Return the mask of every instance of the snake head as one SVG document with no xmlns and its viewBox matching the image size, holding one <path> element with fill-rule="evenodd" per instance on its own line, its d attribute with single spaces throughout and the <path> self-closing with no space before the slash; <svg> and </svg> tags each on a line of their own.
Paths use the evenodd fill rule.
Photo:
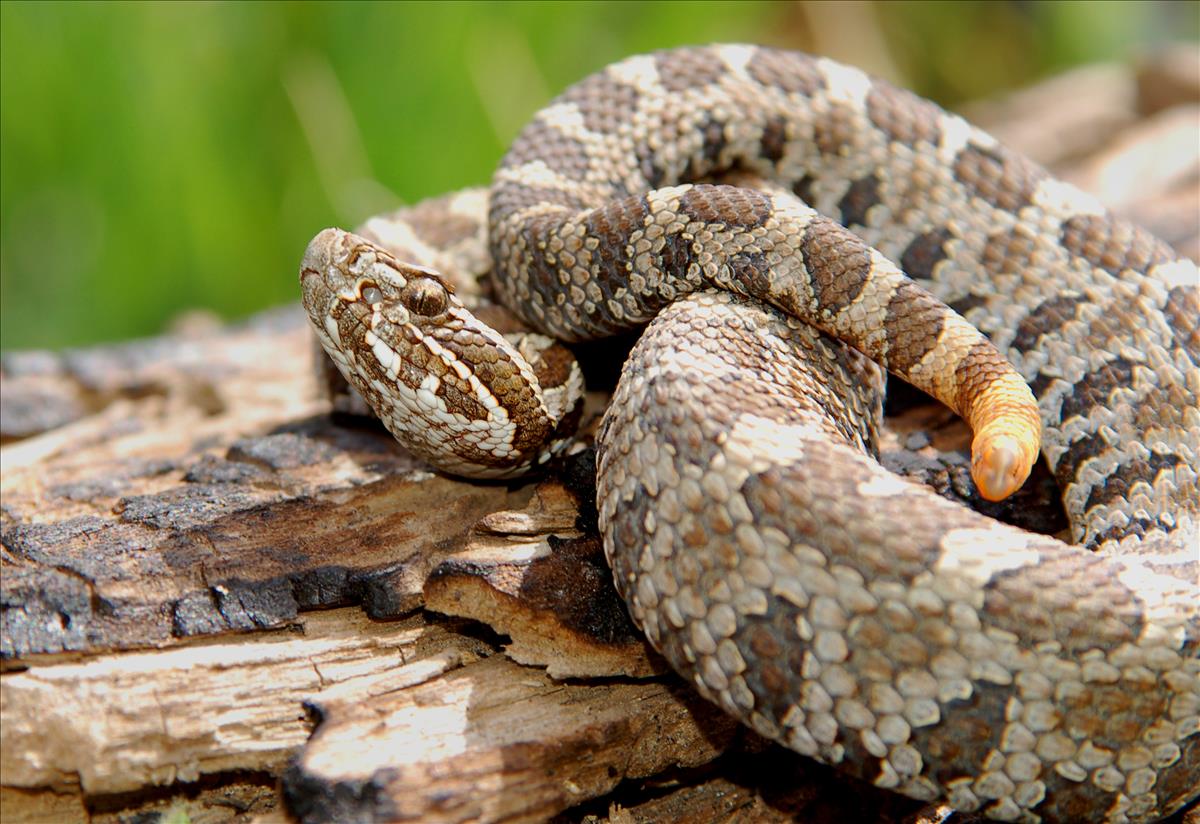
<svg viewBox="0 0 1200 824">
<path fill-rule="evenodd" d="M 337 367 L 404 447 L 446 472 L 474 477 L 502 477 L 522 473 L 547 457 L 546 448 L 563 417 L 545 397 L 535 369 L 515 346 L 472 314 L 438 272 L 421 265 L 403 262 L 365 238 L 337 229 L 325 229 L 309 243 L 300 269 L 303 301 L 315 334 Z"/>
<path fill-rule="evenodd" d="M 311 318 L 327 326 L 329 318 L 337 320 L 349 314 L 354 320 L 376 327 L 412 324 L 437 327 L 448 312 L 462 309 L 462 304 L 454 296 L 454 290 L 437 272 L 426 267 L 401 261 L 382 248 L 359 236 L 336 229 L 325 229 L 313 239 L 306 250 L 300 271 L 305 305 Z"/>
</svg>

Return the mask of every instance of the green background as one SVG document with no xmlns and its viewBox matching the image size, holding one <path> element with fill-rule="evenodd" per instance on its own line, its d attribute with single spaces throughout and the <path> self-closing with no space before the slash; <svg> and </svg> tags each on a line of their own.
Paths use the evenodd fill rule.
<svg viewBox="0 0 1200 824">
<path fill-rule="evenodd" d="M 949 3 L 437 3 L 375 4 L 331 3 L 2 3 L 0 11 L 0 348 L 58 347 L 156 333 L 183 310 L 205 307 L 229 319 L 297 298 L 296 265 L 307 240 L 324 225 L 352 226 L 374 212 L 487 179 L 507 142 L 528 116 L 565 85 L 623 55 L 696 41 L 751 41 L 818 51 L 882 74 L 949 105 L 1020 85 L 1074 63 L 1132 56 L 1173 38 L 1197 38 L 1197 4 L 1189 2 Z"/>
</svg>

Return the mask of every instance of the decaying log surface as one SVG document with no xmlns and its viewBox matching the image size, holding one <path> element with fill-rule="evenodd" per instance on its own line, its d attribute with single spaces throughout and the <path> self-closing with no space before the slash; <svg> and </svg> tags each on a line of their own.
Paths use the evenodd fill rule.
<svg viewBox="0 0 1200 824">
<path fill-rule="evenodd" d="M 438 476 L 402 452 L 382 430 L 332 421 L 301 312 L 289 307 L 230 328 L 206 326 L 152 340 L 66 353 L 11 353 L 0 359 L 0 609 L 0 816 L 5 821 L 190 822 L 445 821 L 943 821 L 948 814 L 868 787 L 761 740 L 703 701 L 665 668 L 629 622 L 611 587 L 588 502 L 589 455 L 582 453 L 539 482 L 479 485 Z M 1200 171 L 1196 143 L 1200 59 L 1194 49 L 1162 56 L 1134 72 L 1114 66 L 1086 69 L 969 113 L 1194 256 L 1200 251 Z M 965 431 L 944 409 L 916 402 L 893 419 L 884 460 L 949 494 L 966 490 Z M 1058 529 L 1052 508 L 1026 503 L 996 513 Z"/>
</svg>

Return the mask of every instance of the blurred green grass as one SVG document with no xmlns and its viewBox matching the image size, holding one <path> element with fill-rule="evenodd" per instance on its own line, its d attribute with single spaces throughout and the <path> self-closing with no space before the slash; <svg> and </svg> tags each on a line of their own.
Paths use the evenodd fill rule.
<svg viewBox="0 0 1200 824">
<path fill-rule="evenodd" d="M 1198 4 L 1161 2 L 1052 2 L 860 3 L 320 3 L 0 3 L 0 348 L 58 347 L 155 333 L 183 309 L 208 308 L 229 319 L 297 298 L 296 266 L 306 241 L 324 225 L 353 226 L 373 212 L 488 179 L 507 142 L 529 115 L 567 84 L 624 55 L 685 43 L 744 40 L 818 51 L 877 71 L 950 105 L 1023 83 L 1077 62 L 1126 57 L 1172 38 L 1196 38 Z"/>
</svg>

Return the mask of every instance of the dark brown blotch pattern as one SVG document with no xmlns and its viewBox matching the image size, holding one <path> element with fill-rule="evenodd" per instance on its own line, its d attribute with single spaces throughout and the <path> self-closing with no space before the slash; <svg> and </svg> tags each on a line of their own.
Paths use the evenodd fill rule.
<svg viewBox="0 0 1200 824">
<path fill-rule="evenodd" d="M 1067 421 L 1076 416 L 1088 417 L 1096 406 L 1106 406 L 1113 391 L 1120 388 L 1132 386 L 1134 363 L 1122 357 L 1117 357 L 1083 376 L 1075 385 L 1075 390 L 1064 398 L 1061 409 L 1061 420 Z"/>
<path fill-rule="evenodd" d="M 1089 539 L 1086 545 L 1091 546 L 1099 546 L 1109 541 L 1124 539 L 1133 536 L 1142 538 L 1154 532 L 1167 533 L 1174 531 L 1177 527 L 1173 519 L 1169 520 L 1164 518 L 1147 516 L 1143 514 L 1138 514 L 1129 518 L 1126 524 L 1118 524 L 1099 532 Z"/>
<path fill-rule="evenodd" d="M 562 189 L 538 187 L 509 182 L 493 191 L 490 207 L 494 221 L 498 215 L 510 215 L 531 207 L 549 203 L 560 206 L 569 213 L 575 212 L 590 208 L 594 205 L 588 202 L 576 191 L 569 189 Z"/>
<path fill-rule="evenodd" d="M 869 278 L 871 267 L 870 250 L 864 243 L 834 222 L 824 218 L 816 218 L 806 227 L 801 245 L 804 261 L 819 307 L 831 313 L 838 313 L 859 297 Z"/>
<path fill-rule="evenodd" d="M 955 370 L 955 410 L 964 417 L 968 417 L 970 400 L 982 396 L 983 389 L 1009 368 L 1008 364 L 996 349 L 985 340 L 980 340 L 973 345 L 959 362 Z"/>
<path fill-rule="evenodd" d="M 628 197 L 613 202 L 588 214 L 585 220 L 585 232 L 599 241 L 593 253 L 591 269 L 594 281 L 606 301 L 628 283 L 632 249 L 629 244 L 631 236 L 643 227 L 650 213 L 645 197 Z M 626 328 L 630 325 L 612 316 L 603 301 L 589 310 L 589 327 L 611 335 Z M 657 311 L 665 302 L 657 293 L 648 292 L 634 295 L 638 306 L 644 310 Z M 553 292 L 557 286 L 553 283 L 548 292 Z M 671 274 L 683 275 L 681 271 L 670 271 Z"/>
<path fill-rule="evenodd" d="M 1164 308 L 1164 314 L 1172 331 L 1176 345 L 1189 353 L 1193 362 L 1200 362 L 1200 293 L 1195 286 L 1178 286 L 1170 289 Z"/>
<path fill-rule="evenodd" d="M 487 408 L 470 394 L 469 384 L 459 381 L 456 377 L 445 374 L 442 379 L 435 394 L 441 398 L 450 412 L 459 414 L 470 420 L 486 420 L 488 416 Z"/>
<path fill-rule="evenodd" d="M 945 242 L 954 236 L 948 227 L 939 227 L 920 234 L 911 241 L 902 254 L 899 262 L 903 271 L 912 279 L 932 279 L 936 265 L 948 257 L 945 247 Z"/>
<path fill-rule="evenodd" d="M 814 58 L 806 55 L 782 52 L 769 49 L 758 49 L 747 65 L 747 74 L 764 86 L 776 88 L 788 93 L 797 93 L 810 97 L 825 87 L 824 79 L 817 69 Z"/>
<path fill-rule="evenodd" d="M 705 162 L 708 169 L 718 166 L 721 153 L 727 145 L 727 141 L 725 129 L 725 124 L 710 115 L 706 115 L 701 127 L 703 139 L 701 150 L 701 155 Z"/>
<path fill-rule="evenodd" d="M 1064 222 L 1060 242 L 1069 252 L 1114 275 L 1126 270 L 1145 271 L 1154 265 L 1171 261 L 1176 257 L 1171 248 L 1141 228 L 1131 224 L 1114 220 L 1107 216 L 1083 215 L 1071 218 Z"/>
<path fill-rule="evenodd" d="M 645 181 L 646 189 L 656 189 L 663 185 L 667 178 L 666 172 L 649 146 L 640 142 L 635 148 L 637 170 Z"/>
<path fill-rule="evenodd" d="M 939 724 L 912 728 L 912 743 L 923 752 L 937 752 L 937 763 L 929 765 L 930 774 L 937 781 L 942 782 L 977 773 L 979 753 L 999 749 L 999 738 L 1005 726 L 1005 707 L 1011 697 L 1011 691 L 975 681 L 970 698 L 948 702 L 947 710 L 954 712 L 955 725 Z"/>
<path fill-rule="evenodd" d="M 721 154 L 728 144 L 724 123 L 706 113 L 698 127 L 701 137 L 701 145 L 698 152 L 691 155 L 685 168 L 679 176 L 680 181 L 690 181 L 699 179 L 722 168 Z"/>
<path fill-rule="evenodd" d="M 1142 626 L 1139 611 L 1130 608 L 1127 588 L 1099 557 L 1060 552 L 1057 547 L 1050 546 L 1033 562 L 997 573 L 985 587 L 986 611 L 998 629 L 1024 634 L 1033 642 L 1056 641 L 1074 657 L 1100 645 L 1109 648 L 1135 640 Z M 1096 684 L 1091 688 L 1094 695 L 1112 694 L 1113 686 Z M 1082 704 L 1078 701 L 1070 708 L 1074 714 Z M 1077 716 L 1071 720 L 1081 723 L 1085 720 Z M 1038 598 L 1031 598 L 1028 593 L 1038 593 Z M 1114 615 L 1120 615 L 1121 621 L 1112 620 Z"/>
<path fill-rule="evenodd" d="M 867 214 L 870 209 L 881 202 L 878 179 L 873 175 L 853 182 L 838 203 L 842 224 L 847 227 L 857 225 L 868 226 Z"/>
<path fill-rule="evenodd" d="M 736 254 L 730 257 L 728 263 L 732 280 L 742 285 L 747 294 L 756 295 L 769 294 L 771 287 L 772 279 L 770 275 L 770 267 L 763 253 L 755 251 Z"/>
<path fill-rule="evenodd" d="M 822 154 L 832 156 L 848 154 L 852 148 L 862 137 L 862 133 L 857 112 L 844 104 L 834 104 L 813 123 L 813 137 L 815 145 Z"/>
<path fill-rule="evenodd" d="M 772 200 L 765 194 L 756 190 L 736 187 L 700 184 L 689 188 L 680 198 L 680 211 L 687 219 L 708 224 L 720 224 L 728 227 L 753 228 L 761 227 L 772 215 L 774 210 Z"/>
<path fill-rule="evenodd" d="M 909 280 L 904 280 L 897 287 L 889 300 L 884 321 L 888 345 L 887 356 L 888 368 L 904 375 L 937 345 L 947 315 L 944 306 L 928 293 Z"/>
<path fill-rule="evenodd" d="M 447 210 L 443 197 L 421 202 L 405 211 L 404 218 L 419 238 L 424 242 L 437 248 L 447 248 L 457 243 L 480 236 L 481 230 L 480 221 L 470 216 L 456 214 Z"/>
<path fill-rule="evenodd" d="M 938 106 L 909 92 L 877 80 L 873 84 L 866 98 L 867 114 L 872 124 L 888 135 L 890 140 L 914 147 L 919 143 L 937 145 L 941 138 L 940 123 L 945 114 Z"/>
<path fill-rule="evenodd" d="M 813 186 L 815 182 L 815 178 L 811 175 L 805 174 L 793 183 L 791 187 L 793 193 L 805 203 L 812 206 L 814 202 L 814 197 Z"/>
<path fill-rule="evenodd" d="M 1031 204 L 1038 185 L 1047 175 L 1042 169 L 1026 159 L 1000 146 L 986 148 L 973 144 L 968 144 L 955 159 L 954 172 L 956 179 L 967 187 L 973 195 L 998 208 L 1014 213 Z"/>
<path fill-rule="evenodd" d="M 1039 345 L 1043 336 L 1048 333 L 1057 333 L 1069 321 L 1076 317 L 1076 310 L 1079 305 L 1086 302 L 1085 298 L 1077 294 L 1065 293 L 1049 298 L 1034 309 L 1019 323 L 1011 347 L 1020 352 L 1029 352 Z"/>
<path fill-rule="evenodd" d="M 551 428 L 549 420 L 540 413 L 541 403 L 530 387 L 520 376 L 520 370 L 507 355 L 491 346 L 481 338 L 460 343 L 455 349 L 457 356 L 469 362 L 490 365 L 486 372 L 476 371 L 477 375 L 494 395 L 499 403 L 509 410 L 511 418 L 517 425 L 512 442 L 513 449 L 520 454 L 535 454 L 546 440 Z"/>
<path fill-rule="evenodd" d="M 788 139 L 787 121 L 781 116 L 771 116 L 764 124 L 760 144 L 760 155 L 774 164 L 778 163 L 784 156 Z"/>
<path fill-rule="evenodd" d="M 565 134 L 555 126 L 538 117 L 520 132 L 502 161 L 502 167 L 517 167 L 540 160 L 551 170 L 571 180 L 584 180 L 589 167 L 590 159 L 587 147 L 579 140 Z"/>
<path fill-rule="evenodd" d="M 695 49 L 680 49 L 658 52 L 654 56 L 661 84 L 668 92 L 678 93 L 693 89 L 704 88 L 718 83 L 728 74 L 724 64 L 710 49 L 697 48 Z"/>
<path fill-rule="evenodd" d="M 1094 507 L 1118 504 L 1129 496 L 1135 484 L 1142 482 L 1154 484 L 1161 472 L 1165 470 L 1172 470 L 1181 464 L 1182 460 L 1179 456 L 1172 453 L 1163 454 L 1151 452 L 1148 458 L 1136 457 L 1118 467 L 1106 477 L 1104 483 L 1092 487 L 1085 505 L 1085 511 L 1090 510 Z"/>
<path fill-rule="evenodd" d="M 682 233 L 675 233 L 666 237 L 659 255 L 660 270 L 682 278 L 695 260 L 695 253 L 693 241 Z"/>
<path fill-rule="evenodd" d="M 1022 272 L 1032 265 L 1033 256 L 1036 250 L 1036 240 L 1028 230 L 1018 226 L 1011 229 L 989 235 L 982 251 L 982 262 L 989 272 L 1014 274 Z"/>
<path fill-rule="evenodd" d="M 592 75 L 569 88 L 560 96 L 559 101 L 575 105 L 582 117 L 586 129 L 601 134 L 615 134 L 627 124 L 630 114 L 636 110 L 641 95 L 636 89 L 620 81 L 609 72 L 602 72 Z"/>
<path fill-rule="evenodd" d="M 948 302 L 947 306 L 959 315 L 966 316 L 968 312 L 980 306 L 986 305 L 989 301 L 988 296 L 969 292 L 968 293 Z"/>
<path fill-rule="evenodd" d="M 650 213 L 646 198 L 638 196 L 618 200 L 590 212 L 585 219 L 586 235 L 597 239 L 598 243 L 593 255 L 593 263 L 598 263 L 602 272 L 609 272 L 611 278 L 613 270 L 622 269 L 628 259 L 627 248 L 632 234 L 642 228 Z"/>
<path fill-rule="evenodd" d="M 572 353 L 564 347 L 558 344 L 553 344 L 540 352 L 538 357 L 530 363 L 540 384 L 545 389 L 564 386 L 569 379 L 575 359 Z"/>
</svg>

